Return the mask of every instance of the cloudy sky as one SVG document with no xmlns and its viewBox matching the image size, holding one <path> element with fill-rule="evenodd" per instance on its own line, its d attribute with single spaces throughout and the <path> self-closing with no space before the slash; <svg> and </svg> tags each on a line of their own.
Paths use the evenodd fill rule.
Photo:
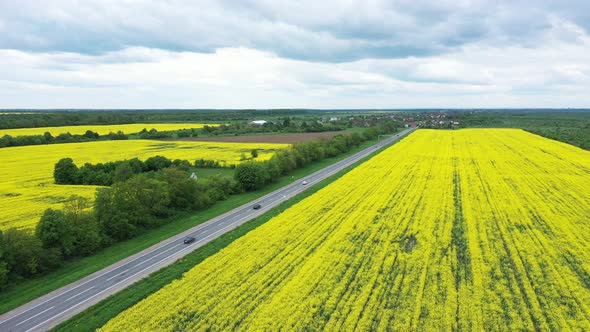
<svg viewBox="0 0 590 332">
<path fill-rule="evenodd" d="M 305 0 L 296 1 L 262 0 L 177 1 L 111 0 L 0 0 L 0 108 L 353 108 L 590 107 L 590 0 L 553 1 L 543 0 L 478 1 L 458 0 L 403 1 Z"/>
</svg>

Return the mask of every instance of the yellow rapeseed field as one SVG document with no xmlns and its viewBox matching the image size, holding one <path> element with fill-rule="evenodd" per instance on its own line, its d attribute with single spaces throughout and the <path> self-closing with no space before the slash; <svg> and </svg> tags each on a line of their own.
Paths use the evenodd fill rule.
<svg viewBox="0 0 590 332">
<path fill-rule="evenodd" d="M 190 123 L 136 123 L 132 124 L 110 125 L 91 125 L 71 126 L 49 127 L 28 128 L 6 129 L 0 129 L 0 136 L 9 135 L 14 137 L 19 136 L 42 135 L 46 132 L 50 132 L 54 136 L 64 133 L 77 134 L 77 135 L 84 134 L 88 129 L 101 135 L 106 135 L 112 132 L 117 133 L 115 132 L 121 131 L 127 134 L 137 133 L 145 129 L 149 130 L 153 128 L 159 131 L 168 131 L 184 129 L 199 128 L 203 128 L 206 124 Z M 216 124 L 207 124 L 210 126 L 219 126 Z"/>
<path fill-rule="evenodd" d="M 235 164 L 239 163 L 243 152 L 249 157 L 252 149 L 259 149 L 258 161 L 269 159 L 274 151 L 289 146 L 282 144 L 248 143 L 184 142 L 169 142 L 145 140 L 125 140 L 121 141 L 103 141 L 0 148 L 0 230 L 11 227 L 28 228 L 34 227 L 44 210 L 49 207 L 61 208 L 65 200 L 74 194 L 90 198 L 94 196 L 96 186 L 77 186 L 55 185 L 53 179 L 53 171 L 55 163 L 62 158 L 70 156 L 79 167 L 87 162 L 94 163 L 136 158 L 145 159 L 157 155 L 162 155 L 172 159 L 185 159 L 191 161 L 201 158 Z"/>
<path fill-rule="evenodd" d="M 173 282 L 108 322 L 101 331 L 179 330 L 196 331 L 262 330 L 395 331 L 461 331 L 590 330 L 590 152 L 516 129 L 466 129 L 453 131 L 419 130 L 243 237 L 187 272 L 182 279 Z"/>
</svg>

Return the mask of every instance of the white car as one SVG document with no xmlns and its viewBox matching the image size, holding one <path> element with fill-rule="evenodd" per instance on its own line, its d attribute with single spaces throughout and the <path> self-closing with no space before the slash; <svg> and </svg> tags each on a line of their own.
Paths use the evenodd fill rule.
<svg viewBox="0 0 590 332">
<path fill-rule="evenodd" d="M 302 184 L 302 185 L 306 185 L 309 183 L 307 181 L 303 181 Z"/>
</svg>

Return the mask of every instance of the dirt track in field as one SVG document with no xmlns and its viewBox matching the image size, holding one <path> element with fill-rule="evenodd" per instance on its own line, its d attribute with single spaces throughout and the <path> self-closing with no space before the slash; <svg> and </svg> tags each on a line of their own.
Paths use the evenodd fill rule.
<svg viewBox="0 0 590 332">
<path fill-rule="evenodd" d="M 309 141 L 324 138 L 330 138 L 339 134 L 346 134 L 346 131 L 331 131 L 330 132 L 308 133 L 269 134 L 255 135 L 231 136 L 209 137 L 199 137 L 176 139 L 182 141 L 191 141 L 214 142 L 223 142 L 246 143 L 278 143 L 289 144 Z"/>
</svg>

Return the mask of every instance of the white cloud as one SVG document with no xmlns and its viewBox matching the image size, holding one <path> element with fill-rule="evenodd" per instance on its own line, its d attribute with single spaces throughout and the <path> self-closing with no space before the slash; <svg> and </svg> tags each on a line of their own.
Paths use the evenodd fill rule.
<svg viewBox="0 0 590 332">
<path fill-rule="evenodd" d="M 297 107 L 347 108 L 370 107 L 382 108 L 401 107 L 584 107 L 589 99 L 584 93 L 590 88 L 588 57 L 590 41 L 586 36 L 573 43 L 552 40 L 549 35 L 543 47 L 531 48 L 516 46 L 510 47 L 470 46 L 453 53 L 425 58 L 385 59 L 369 59 L 340 63 L 313 62 L 281 58 L 273 53 L 244 48 L 224 48 L 212 53 L 178 52 L 143 48 L 130 48 L 97 56 L 68 53 L 32 53 L 10 50 L 0 50 L 0 77 L 4 77 L 3 86 L 13 88 L 3 89 L 0 95 L 6 107 L 106 107 L 158 108 L 171 107 L 196 108 L 264 108 Z M 88 100 L 95 101 L 95 105 L 87 105 Z M 23 98 L 34 94 L 36 99 Z"/>
<path fill-rule="evenodd" d="M 26 1 L 20 6 L 0 2 L 0 11 L 10 12 L 10 17 L 0 14 L 0 30 L 11 32 L 0 37 L 0 107 L 63 108 L 297 108 L 496 107 L 588 107 L 590 82 L 590 38 L 585 28 L 565 13 L 525 2 L 435 1 L 432 5 L 420 6 L 411 1 L 338 2 L 330 1 L 289 2 L 253 0 L 246 2 L 202 1 L 194 3 L 127 1 L 76 2 L 63 0 L 44 5 Z M 529 19 L 519 15 L 525 10 L 535 15 Z"/>
</svg>

